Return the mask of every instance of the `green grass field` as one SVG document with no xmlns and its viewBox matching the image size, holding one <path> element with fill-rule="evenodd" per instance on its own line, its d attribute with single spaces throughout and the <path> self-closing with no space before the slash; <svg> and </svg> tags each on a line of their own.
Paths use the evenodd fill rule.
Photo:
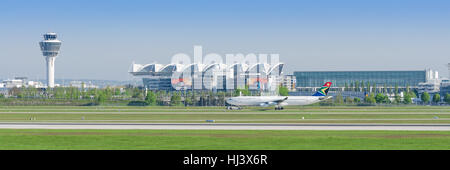
<svg viewBox="0 0 450 170">
<path fill-rule="evenodd" d="M 236 130 L 232 131 L 218 130 L 18 130 L 0 129 L 0 149 L 37 149 L 41 150 L 54 149 L 91 149 L 95 150 L 100 149 L 117 150 L 124 149 L 181 150 L 205 149 L 228 150 L 252 149 L 263 150 L 285 150 L 310 149 L 314 150 L 329 149 L 340 149 L 344 150 L 359 149 L 377 150 L 384 149 L 404 150 L 412 149 L 416 150 L 437 149 L 450 149 L 450 132 L 406 131 L 244 131 Z"/>
<path fill-rule="evenodd" d="M 271 109 L 249 108 L 243 110 L 233 111 L 227 110 L 223 107 L 162 107 L 158 106 L 154 107 L 117 107 L 107 106 L 103 107 L 63 106 L 4 106 L 0 108 L 0 122 L 88 122 L 181 122 L 196 123 L 208 120 L 214 120 L 219 123 L 231 123 L 235 122 L 244 123 L 450 123 L 450 107 L 405 106 L 401 107 L 325 107 L 316 106 L 296 107 L 288 107 L 282 111 L 276 111 Z"/>
</svg>

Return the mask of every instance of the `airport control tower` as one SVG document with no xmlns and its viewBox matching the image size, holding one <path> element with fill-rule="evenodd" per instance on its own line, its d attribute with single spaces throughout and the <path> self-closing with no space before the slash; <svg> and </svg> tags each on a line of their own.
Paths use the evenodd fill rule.
<svg viewBox="0 0 450 170">
<path fill-rule="evenodd" d="M 47 66 L 47 87 L 49 88 L 53 88 L 54 86 L 54 66 L 55 60 L 60 51 L 61 41 L 57 40 L 57 36 L 56 33 L 47 33 L 43 35 L 44 39 L 44 40 L 39 43 L 42 52 L 44 57 L 46 58 Z"/>
</svg>

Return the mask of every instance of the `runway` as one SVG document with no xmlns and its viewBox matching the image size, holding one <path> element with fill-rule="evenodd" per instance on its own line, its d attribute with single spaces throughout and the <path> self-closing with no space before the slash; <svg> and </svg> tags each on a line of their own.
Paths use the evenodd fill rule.
<svg viewBox="0 0 450 170">
<path fill-rule="evenodd" d="M 46 122 L 36 123 L 10 122 L 6 123 L 0 123 L 0 129 L 161 129 L 184 130 L 390 130 L 413 131 L 450 131 L 450 124 L 346 124 L 314 123 L 50 123 Z"/>
</svg>

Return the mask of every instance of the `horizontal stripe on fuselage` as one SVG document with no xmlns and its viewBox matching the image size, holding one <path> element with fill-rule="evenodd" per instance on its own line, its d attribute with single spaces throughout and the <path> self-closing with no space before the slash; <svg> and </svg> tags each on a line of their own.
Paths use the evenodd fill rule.
<svg viewBox="0 0 450 170">
<path fill-rule="evenodd" d="M 228 99 L 227 102 L 228 103 L 232 105 L 243 106 L 258 106 L 266 104 L 271 105 L 276 105 L 277 103 L 275 102 L 284 100 L 287 97 L 287 100 L 283 101 L 280 105 L 306 105 L 315 103 L 320 101 L 321 96 L 240 96 L 238 97 L 233 97 Z"/>
</svg>

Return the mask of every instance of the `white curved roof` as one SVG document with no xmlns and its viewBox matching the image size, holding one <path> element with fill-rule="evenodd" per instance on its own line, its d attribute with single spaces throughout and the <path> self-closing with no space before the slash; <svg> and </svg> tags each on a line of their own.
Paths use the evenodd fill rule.
<svg viewBox="0 0 450 170">
<path fill-rule="evenodd" d="M 229 68 L 226 69 L 230 69 L 236 66 L 240 67 L 244 72 L 247 71 L 248 67 L 248 65 L 243 63 L 236 63 L 234 64 L 233 64 L 227 67 Z"/>
<path fill-rule="evenodd" d="M 160 69 L 159 72 L 175 72 L 183 70 L 184 66 L 185 65 L 179 64 L 169 64 L 165 66 Z"/>
<path fill-rule="evenodd" d="M 282 71 L 283 67 L 284 67 L 284 63 L 278 63 L 276 64 L 270 68 L 270 69 L 267 73 L 268 75 L 272 74 L 273 71 L 277 69 Z"/>
<path fill-rule="evenodd" d="M 193 63 L 191 64 L 190 64 L 186 66 L 182 69 L 184 73 L 185 70 L 186 72 L 186 70 L 191 68 L 194 67 L 194 71 L 201 72 L 203 72 L 203 70 L 205 67 L 205 65 L 203 64 Z"/>
<path fill-rule="evenodd" d="M 203 72 L 205 72 L 213 69 L 218 70 L 222 70 L 226 69 L 226 65 L 221 63 L 212 63 L 214 64 L 210 64 L 206 66 L 203 70 Z"/>
<path fill-rule="evenodd" d="M 158 64 L 146 64 L 148 65 L 144 65 L 140 70 L 140 72 L 159 72 L 160 70 L 163 66 L 164 65 Z"/>
<path fill-rule="evenodd" d="M 269 75 L 276 72 L 273 71 L 278 70 L 282 71 L 284 63 L 278 63 L 272 66 L 266 63 L 257 63 L 253 65 L 249 66 L 244 63 L 235 63 L 231 65 L 228 65 L 220 63 L 215 63 L 207 65 L 203 64 L 194 63 L 189 65 L 177 64 L 169 64 L 165 65 L 159 64 L 149 64 L 143 65 L 137 64 L 133 64 L 133 68 L 134 72 L 177 72 L 189 71 L 193 67 L 194 71 L 199 72 L 205 72 L 211 70 L 221 70 L 228 71 L 235 68 L 240 70 L 238 71 L 246 72 L 255 71 L 259 66 L 259 72 L 263 72 Z"/>
<path fill-rule="evenodd" d="M 49 32 L 47 33 L 43 34 L 45 35 L 56 35 L 56 33 L 54 32 Z"/>
<path fill-rule="evenodd" d="M 253 70 L 258 68 L 258 67 L 260 68 L 259 72 L 269 73 L 268 72 L 270 68 L 270 65 L 266 63 L 257 63 L 255 64 L 250 67 L 249 68 L 247 71 L 248 72 L 253 71 Z"/>
</svg>

